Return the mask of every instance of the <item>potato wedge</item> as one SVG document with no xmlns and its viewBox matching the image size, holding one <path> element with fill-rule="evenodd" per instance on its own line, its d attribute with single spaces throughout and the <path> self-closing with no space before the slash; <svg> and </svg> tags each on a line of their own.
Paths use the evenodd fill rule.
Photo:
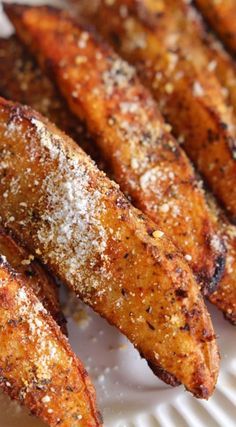
<svg viewBox="0 0 236 427">
<path fill-rule="evenodd" d="M 174 242 L 184 254 L 206 294 L 212 292 L 222 273 L 224 266 L 224 251 L 202 193 L 194 174 L 191 164 L 184 153 L 170 134 L 150 95 L 138 81 L 132 68 L 118 57 L 106 46 L 97 41 L 81 28 L 58 11 L 47 8 L 24 9 L 31 22 L 27 28 L 29 35 L 25 38 L 36 47 L 36 53 L 46 64 L 50 63 L 55 78 L 73 112 L 80 118 L 85 120 L 89 130 L 94 136 L 104 158 L 110 166 L 114 178 L 120 185 L 123 192 L 129 196 L 134 204 L 154 220 L 158 228 L 172 238 Z M 69 36 L 73 31 L 74 37 Z"/>
<path fill-rule="evenodd" d="M 0 262 L 0 338 L 1 342 L 0 351 L 0 386 L 9 396 L 28 408 L 32 414 L 36 415 L 52 427 L 60 426 L 65 427 L 90 427 L 101 426 L 95 404 L 95 393 L 92 385 L 81 363 L 74 355 L 67 340 L 60 330 L 58 326 L 29 287 L 22 279 L 22 275 L 18 276 L 1 257 Z"/>
<path fill-rule="evenodd" d="M 66 333 L 66 321 L 62 313 L 59 300 L 58 288 L 53 278 L 46 269 L 42 267 L 40 263 L 34 259 L 34 256 L 30 255 L 28 251 L 21 246 L 19 246 L 15 240 L 0 226 L 0 255 L 5 256 L 7 260 L 20 276 L 25 285 L 32 289 L 33 292 L 42 303 L 45 308 L 59 325 L 64 333 Z"/>
<path fill-rule="evenodd" d="M 188 60 L 178 44 L 178 50 L 171 48 L 176 45 L 176 37 L 163 37 L 165 30 L 160 23 L 162 12 L 165 2 L 161 1 L 148 0 L 143 2 L 134 0 L 117 0 L 111 3 L 101 0 L 97 2 L 96 13 L 89 19 L 96 27 L 116 48 L 121 54 L 138 68 L 141 79 L 151 90 L 162 112 L 173 127 L 173 131 L 184 143 L 184 148 L 217 197 L 224 206 L 233 221 L 236 222 L 236 186 L 234 185 L 236 176 L 236 150 L 234 122 L 231 112 L 225 104 L 220 85 L 217 79 L 205 68 L 203 73 L 192 62 Z"/>
<path fill-rule="evenodd" d="M 236 20 L 236 5 L 235 0 L 194 0 L 197 6 L 212 28 L 221 38 L 227 47 L 235 54 L 236 52 L 236 28 L 235 24 Z"/>
<path fill-rule="evenodd" d="M 123 332 L 146 359 L 156 374 L 169 384 L 175 385 L 181 382 L 196 396 L 206 398 L 213 392 L 218 372 L 218 354 L 213 329 L 198 286 L 187 263 L 164 233 L 158 230 L 155 224 L 142 213 L 131 206 L 115 184 L 106 177 L 74 142 L 41 116 L 29 108 L 0 99 L 0 214 L 5 225 L 26 242 L 33 254 L 37 254 L 45 264 L 89 305 Z M 13 214 L 15 219 L 8 220 Z"/>
</svg>

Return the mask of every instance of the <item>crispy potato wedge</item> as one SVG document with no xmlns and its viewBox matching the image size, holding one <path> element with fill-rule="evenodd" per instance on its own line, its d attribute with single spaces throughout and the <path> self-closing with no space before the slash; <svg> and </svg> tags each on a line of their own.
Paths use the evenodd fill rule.
<svg viewBox="0 0 236 427">
<path fill-rule="evenodd" d="M 213 392 L 218 372 L 218 354 L 213 329 L 198 286 L 187 263 L 164 233 L 158 230 L 154 223 L 130 205 L 117 186 L 98 170 L 88 156 L 68 137 L 30 108 L 0 100 L 0 214 L 5 225 L 26 242 L 33 254 L 37 254 L 46 265 L 87 303 L 124 333 L 146 359 L 156 374 L 169 384 L 175 385 L 181 382 L 196 396 L 206 398 Z M 14 213 L 14 220 L 8 221 Z M 25 209 L 20 208 L 24 202 Z"/>
<path fill-rule="evenodd" d="M 69 427 L 73 426 L 84 427 L 101 426 L 95 404 L 95 393 L 92 385 L 81 363 L 74 355 L 67 340 L 56 323 L 45 309 L 28 285 L 24 283 L 22 275 L 17 275 L 1 257 L 0 259 L 0 339 L 1 343 L 0 350 L 0 386 L 9 396 L 28 408 L 32 414 L 36 415 L 52 427 L 56 426 Z"/>
<path fill-rule="evenodd" d="M 99 0 L 97 6 L 95 14 L 90 16 L 90 20 L 99 30 L 116 48 L 122 55 L 137 67 L 141 79 L 152 91 L 162 112 L 173 127 L 173 131 L 184 143 L 184 148 L 213 191 L 225 208 L 233 221 L 236 222 L 236 188 L 234 184 L 236 176 L 236 150 L 234 122 L 231 112 L 225 104 L 220 85 L 218 81 L 207 69 L 201 70 L 188 60 L 173 36 L 169 37 L 165 30 L 167 25 L 162 25 L 161 17 L 164 11 L 159 9 L 165 7 L 165 2 L 161 1 L 147 0 L 142 2 L 134 0 L 117 0 L 109 4 L 104 0 Z M 15 7 L 11 7 L 12 14 Z M 12 16 L 13 21 L 18 21 Z"/>
<path fill-rule="evenodd" d="M 236 53 L 236 28 L 235 24 L 236 20 L 236 5 L 235 0 L 217 0 L 219 1 L 211 0 L 194 0 L 197 6 L 212 28 L 221 38 L 227 47 L 234 53 Z"/>
<path fill-rule="evenodd" d="M 110 48 L 102 44 L 58 11 L 46 8 L 25 9 L 26 19 L 24 24 L 24 11 L 22 17 L 22 26 L 27 28 L 26 42 L 36 48 L 36 55 L 46 64 L 50 64 L 50 68 L 60 88 L 73 112 L 80 118 L 85 120 L 88 128 L 95 138 L 105 159 L 110 166 L 115 180 L 120 184 L 121 188 L 132 200 L 134 204 L 153 219 L 159 229 L 167 233 L 184 254 L 199 281 L 203 286 L 205 294 L 211 292 L 220 278 L 224 267 L 224 251 L 201 190 L 195 177 L 191 164 L 172 136 L 167 132 L 165 123 L 158 112 L 155 104 L 150 95 L 138 81 L 132 68 L 112 52 Z M 21 23 L 16 27 L 20 27 L 19 33 L 22 34 Z"/>
<path fill-rule="evenodd" d="M 46 310 L 51 314 L 54 319 L 60 326 L 63 332 L 66 333 L 66 321 L 62 313 L 59 300 L 58 288 L 53 278 L 47 270 L 42 267 L 40 263 L 34 259 L 34 256 L 30 255 L 29 252 L 17 244 L 15 240 L 0 226 L 0 255 L 5 256 L 7 260 L 20 276 L 25 285 L 32 289 L 35 294 L 42 303 Z"/>
</svg>

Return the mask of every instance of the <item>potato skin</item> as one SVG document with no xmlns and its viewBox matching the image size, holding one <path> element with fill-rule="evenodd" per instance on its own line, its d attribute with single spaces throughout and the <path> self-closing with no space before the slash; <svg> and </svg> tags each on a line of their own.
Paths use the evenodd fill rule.
<svg viewBox="0 0 236 427">
<path fill-rule="evenodd" d="M 221 1 L 217 2 L 213 0 L 195 0 L 195 3 L 212 28 L 220 37 L 225 44 L 228 49 L 232 51 L 232 53 L 236 54 L 236 30 L 235 26 L 236 16 L 236 5 L 234 0 Z"/>
<path fill-rule="evenodd" d="M 207 69 L 213 79 L 217 77 L 220 83 L 227 91 L 223 90 L 224 96 L 224 100 L 231 109 L 233 106 L 234 116 L 236 112 L 236 67 L 234 59 L 230 55 L 224 48 L 220 41 L 210 32 L 196 8 L 182 0 L 166 0 L 163 16 L 161 20 L 164 33 L 174 36 L 174 33 L 180 45 L 181 43 L 181 48 L 190 61 L 202 72 Z"/>
<path fill-rule="evenodd" d="M 6 232 L 1 226 L 0 229 L 0 252 L 1 256 L 5 256 L 10 265 L 15 269 L 22 280 L 27 287 L 31 288 L 34 293 L 61 328 L 63 333 L 67 334 L 66 321 L 61 310 L 58 292 L 58 288 L 52 276 L 23 246 L 18 244 L 16 239 L 13 239 L 11 235 Z"/>
<path fill-rule="evenodd" d="M 207 182 L 209 186 L 227 211 L 232 221 L 236 222 L 236 189 L 234 185 L 236 174 L 236 153 L 235 133 L 232 128 L 234 123 L 231 113 L 225 104 L 219 83 L 207 69 L 199 70 L 192 62 L 187 60 L 176 39 L 167 35 L 161 21 L 163 11 L 159 9 L 165 2 L 149 0 L 142 2 L 138 0 L 118 0 L 111 5 L 104 0 L 98 0 L 94 16 L 90 16 L 90 20 L 102 34 L 106 38 L 114 45 L 121 55 L 138 68 L 140 77 L 145 85 L 150 88 L 163 114 L 173 127 L 173 133 L 182 140 L 185 150 Z M 120 13 L 125 10 L 125 19 Z"/>
<path fill-rule="evenodd" d="M 31 14 L 26 12 L 26 23 L 22 17 L 22 27 L 26 26 L 28 33 L 21 29 L 21 24 L 15 23 L 21 37 L 30 45 L 34 54 L 39 57 L 41 64 L 48 66 L 74 114 L 85 120 L 89 130 L 94 136 L 103 156 L 110 167 L 113 177 L 120 185 L 123 192 L 129 196 L 134 204 L 154 220 L 159 229 L 167 233 L 186 257 L 205 293 L 212 293 L 224 269 L 224 250 L 219 238 L 219 246 L 211 245 L 217 238 L 217 228 L 214 224 L 191 165 L 185 154 L 170 134 L 148 91 L 144 89 L 129 66 L 117 56 L 108 47 L 89 35 L 80 27 L 60 13 L 48 8 L 33 9 Z M 42 14 L 43 20 L 37 19 L 37 24 L 31 25 L 34 20 L 34 15 Z M 87 36 L 86 47 L 79 40 Z M 74 39 L 69 36 L 73 31 Z M 90 66 L 96 63 L 96 67 Z"/>
<path fill-rule="evenodd" d="M 26 406 L 31 413 L 39 417 L 51 427 L 55 427 L 59 425 L 63 427 L 96 427 L 101 426 L 95 403 L 95 393 L 92 385 L 81 363 L 74 355 L 67 340 L 55 322 L 45 309 L 28 285 L 24 283 L 23 277 L 16 272 L 0 257 L 0 338 L 1 342 L 0 351 L 0 386 L 11 398 L 16 400 L 22 405 Z"/>
<path fill-rule="evenodd" d="M 34 59 L 24 47 L 16 36 L 14 35 L 9 38 L 0 38 L 0 95 L 6 99 L 13 100 L 30 106 L 48 118 L 77 142 L 78 142 L 83 149 L 88 154 L 95 160 L 99 167 L 108 169 L 108 167 L 101 158 L 94 142 L 81 121 L 70 112 L 64 100 L 60 95 L 58 90 L 50 79 L 42 72 Z"/>
<path fill-rule="evenodd" d="M 213 391 L 218 373 L 218 354 L 212 325 L 197 284 L 188 265 L 169 239 L 159 231 L 154 223 L 129 204 L 116 185 L 105 177 L 77 145 L 40 115 L 29 108 L 0 99 L 0 146 L 1 150 L 0 191 L 0 214 L 5 225 L 26 242 L 33 254 L 37 253 L 41 260 L 88 304 L 111 323 L 117 326 L 132 342 L 162 379 L 172 384 L 184 383 L 185 387 L 198 397 L 208 398 Z M 26 204 L 26 208 L 21 210 L 22 202 Z"/>
<path fill-rule="evenodd" d="M 212 194 L 208 193 L 207 198 L 210 207 L 221 230 L 227 252 L 225 270 L 223 275 L 215 292 L 208 296 L 209 301 L 213 303 L 216 307 L 222 311 L 226 319 L 234 325 L 236 325 L 236 227 L 229 222 L 223 211 L 216 202 Z"/>
</svg>

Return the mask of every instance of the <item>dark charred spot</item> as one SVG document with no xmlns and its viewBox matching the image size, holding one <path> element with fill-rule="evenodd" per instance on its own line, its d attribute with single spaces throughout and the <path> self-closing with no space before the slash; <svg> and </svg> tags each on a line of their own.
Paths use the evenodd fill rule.
<svg viewBox="0 0 236 427">
<path fill-rule="evenodd" d="M 146 322 L 149 328 L 153 331 L 155 331 L 155 327 L 148 321 L 146 319 Z"/>
<path fill-rule="evenodd" d="M 32 221 L 36 222 L 40 220 L 40 216 L 38 212 L 35 210 L 33 210 L 31 217 Z"/>
<path fill-rule="evenodd" d="M 215 263 L 215 269 L 213 275 L 209 278 L 209 273 L 204 269 L 199 271 L 195 273 L 198 283 L 200 284 L 201 288 L 202 294 L 206 296 L 210 295 L 214 292 L 216 291 L 218 283 L 219 283 L 224 273 L 225 267 L 225 254 L 218 256 Z"/>
<path fill-rule="evenodd" d="M 145 215 L 143 213 L 139 213 L 138 216 L 139 219 L 145 221 L 146 219 Z"/>
<path fill-rule="evenodd" d="M 175 256 L 175 255 L 171 253 L 167 253 L 169 254 L 166 254 L 166 258 L 170 260 L 173 260 Z"/>
<path fill-rule="evenodd" d="M 127 296 L 127 292 L 125 288 L 122 288 L 121 291 L 122 294 L 125 298 Z"/>
<path fill-rule="evenodd" d="M 216 336 L 215 338 L 215 334 L 213 334 L 207 330 L 205 329 L 203 329 L 202 332 L 202 336 L 201 341 L 206 342 L 210 342 L 214 340 L 215 340 Z"/>
<path fill-rule="evenodd" d="M 55 318 L 57 319 L 55 319 L 57 323 L 60 327 L 62 331 L 65 336 L 68 336 L 67 323 L 67 321 L 64 315 L 60 310 L 58 313 L 57 311 Z"/>
<path fill-rule="evenodd" d="M 129 257 L 129 253 L 127 253 L 122 257 L 125 259 L 127 259 Z"/>
<path fill-rule="evenodd" d="M 74 392 L 74 388 L 70 386 L 66 386 L 66 390 L 70 392 Z"/>
<path fill-rule="evenodd" d="M 163 367 L 158 366 L 152 362 L 151 361 L 147 361 L 149 366 L 155 375 L 159 377 L 161 380 L 170 385 L 174 387 L 179 385 L 182 383 L 172 374 L 171 374 L 162 368 Z"/>
<path fill-rule="evenodd" d="M 219 137 L 219 134 L 215 132 L 212 131 L 212 129 L 208 129 L 207 134 L 207 141 L 210 143 L 214 143 L 212 142 L 218 141 Z"/>
<path fill-rule="evenodd" d="M 37 274 L 36 273 L 34 270 L 28 269 L 26 270 L 25 271 L 25 275 L 28 277 L 33 277 Z"/>
<path fill-rule="evenodd" d="M 109 34 L 109 39 L 111 39 L 111 43 L 114 44 L 115 47 L 120 48 L 121 44 L 121 40 L 119 34 L 116 32 L 115 31 L 111 31 Z"/>
<path fill-rule="evenodd" d="M 214 292 L 223 275 L 225 270 L 225 266 L 226 260 L 224 255 L 221 255 L 217 258 L 215 271 L 208 289 L 208 295 L 210 292 L 210 294 Z"/>
<path fill-rule="evenodd" d="M 175 295 L 180 298 L 187 298 L 188 296 L 188 292 L 185 290 L 181 288 L 175 290 Z"/>
<path fill-rule="evenodd" d="M 151 313 L 152 311 L 152 307 L 150 305 L 146 310 L 147 313 Z"/>
</svg>

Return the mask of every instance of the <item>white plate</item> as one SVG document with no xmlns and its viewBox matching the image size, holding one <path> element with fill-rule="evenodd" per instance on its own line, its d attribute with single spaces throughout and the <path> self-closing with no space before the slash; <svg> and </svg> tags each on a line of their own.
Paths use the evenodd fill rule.
<svg viewBox="0 0 236 427">
<path fill-rule="evenodd" d="M 211 399 L 207 402 L 195 399 L 181 387 L 173 389 L 160 381 L 155 377 L 134 348 L 120 333 L 87 308 L 88 318 L 85 324 L 79 325 L 72 318 L 68 317 L 69 336 L 71 344 L 86 366 L 96 387 L 99 405 L 104 417 L 105 427 L 236 427 L 236 329 L 225 321 L 220 313 L 210 307 L 216 331 L 219 337 L 219 342 L 222 358 L 220 375 L 215 393 Z M 0 427 L 43 427 L 42 423 L 31 417 L 5 396 L 0 395 Z M 11 29 L 0 10 L 0 35 L 9 34 Z M 37 3 L 33 0 L 24 3 Z M 52 0 L 52 4 L 59 3 Z"/>
</svg>

